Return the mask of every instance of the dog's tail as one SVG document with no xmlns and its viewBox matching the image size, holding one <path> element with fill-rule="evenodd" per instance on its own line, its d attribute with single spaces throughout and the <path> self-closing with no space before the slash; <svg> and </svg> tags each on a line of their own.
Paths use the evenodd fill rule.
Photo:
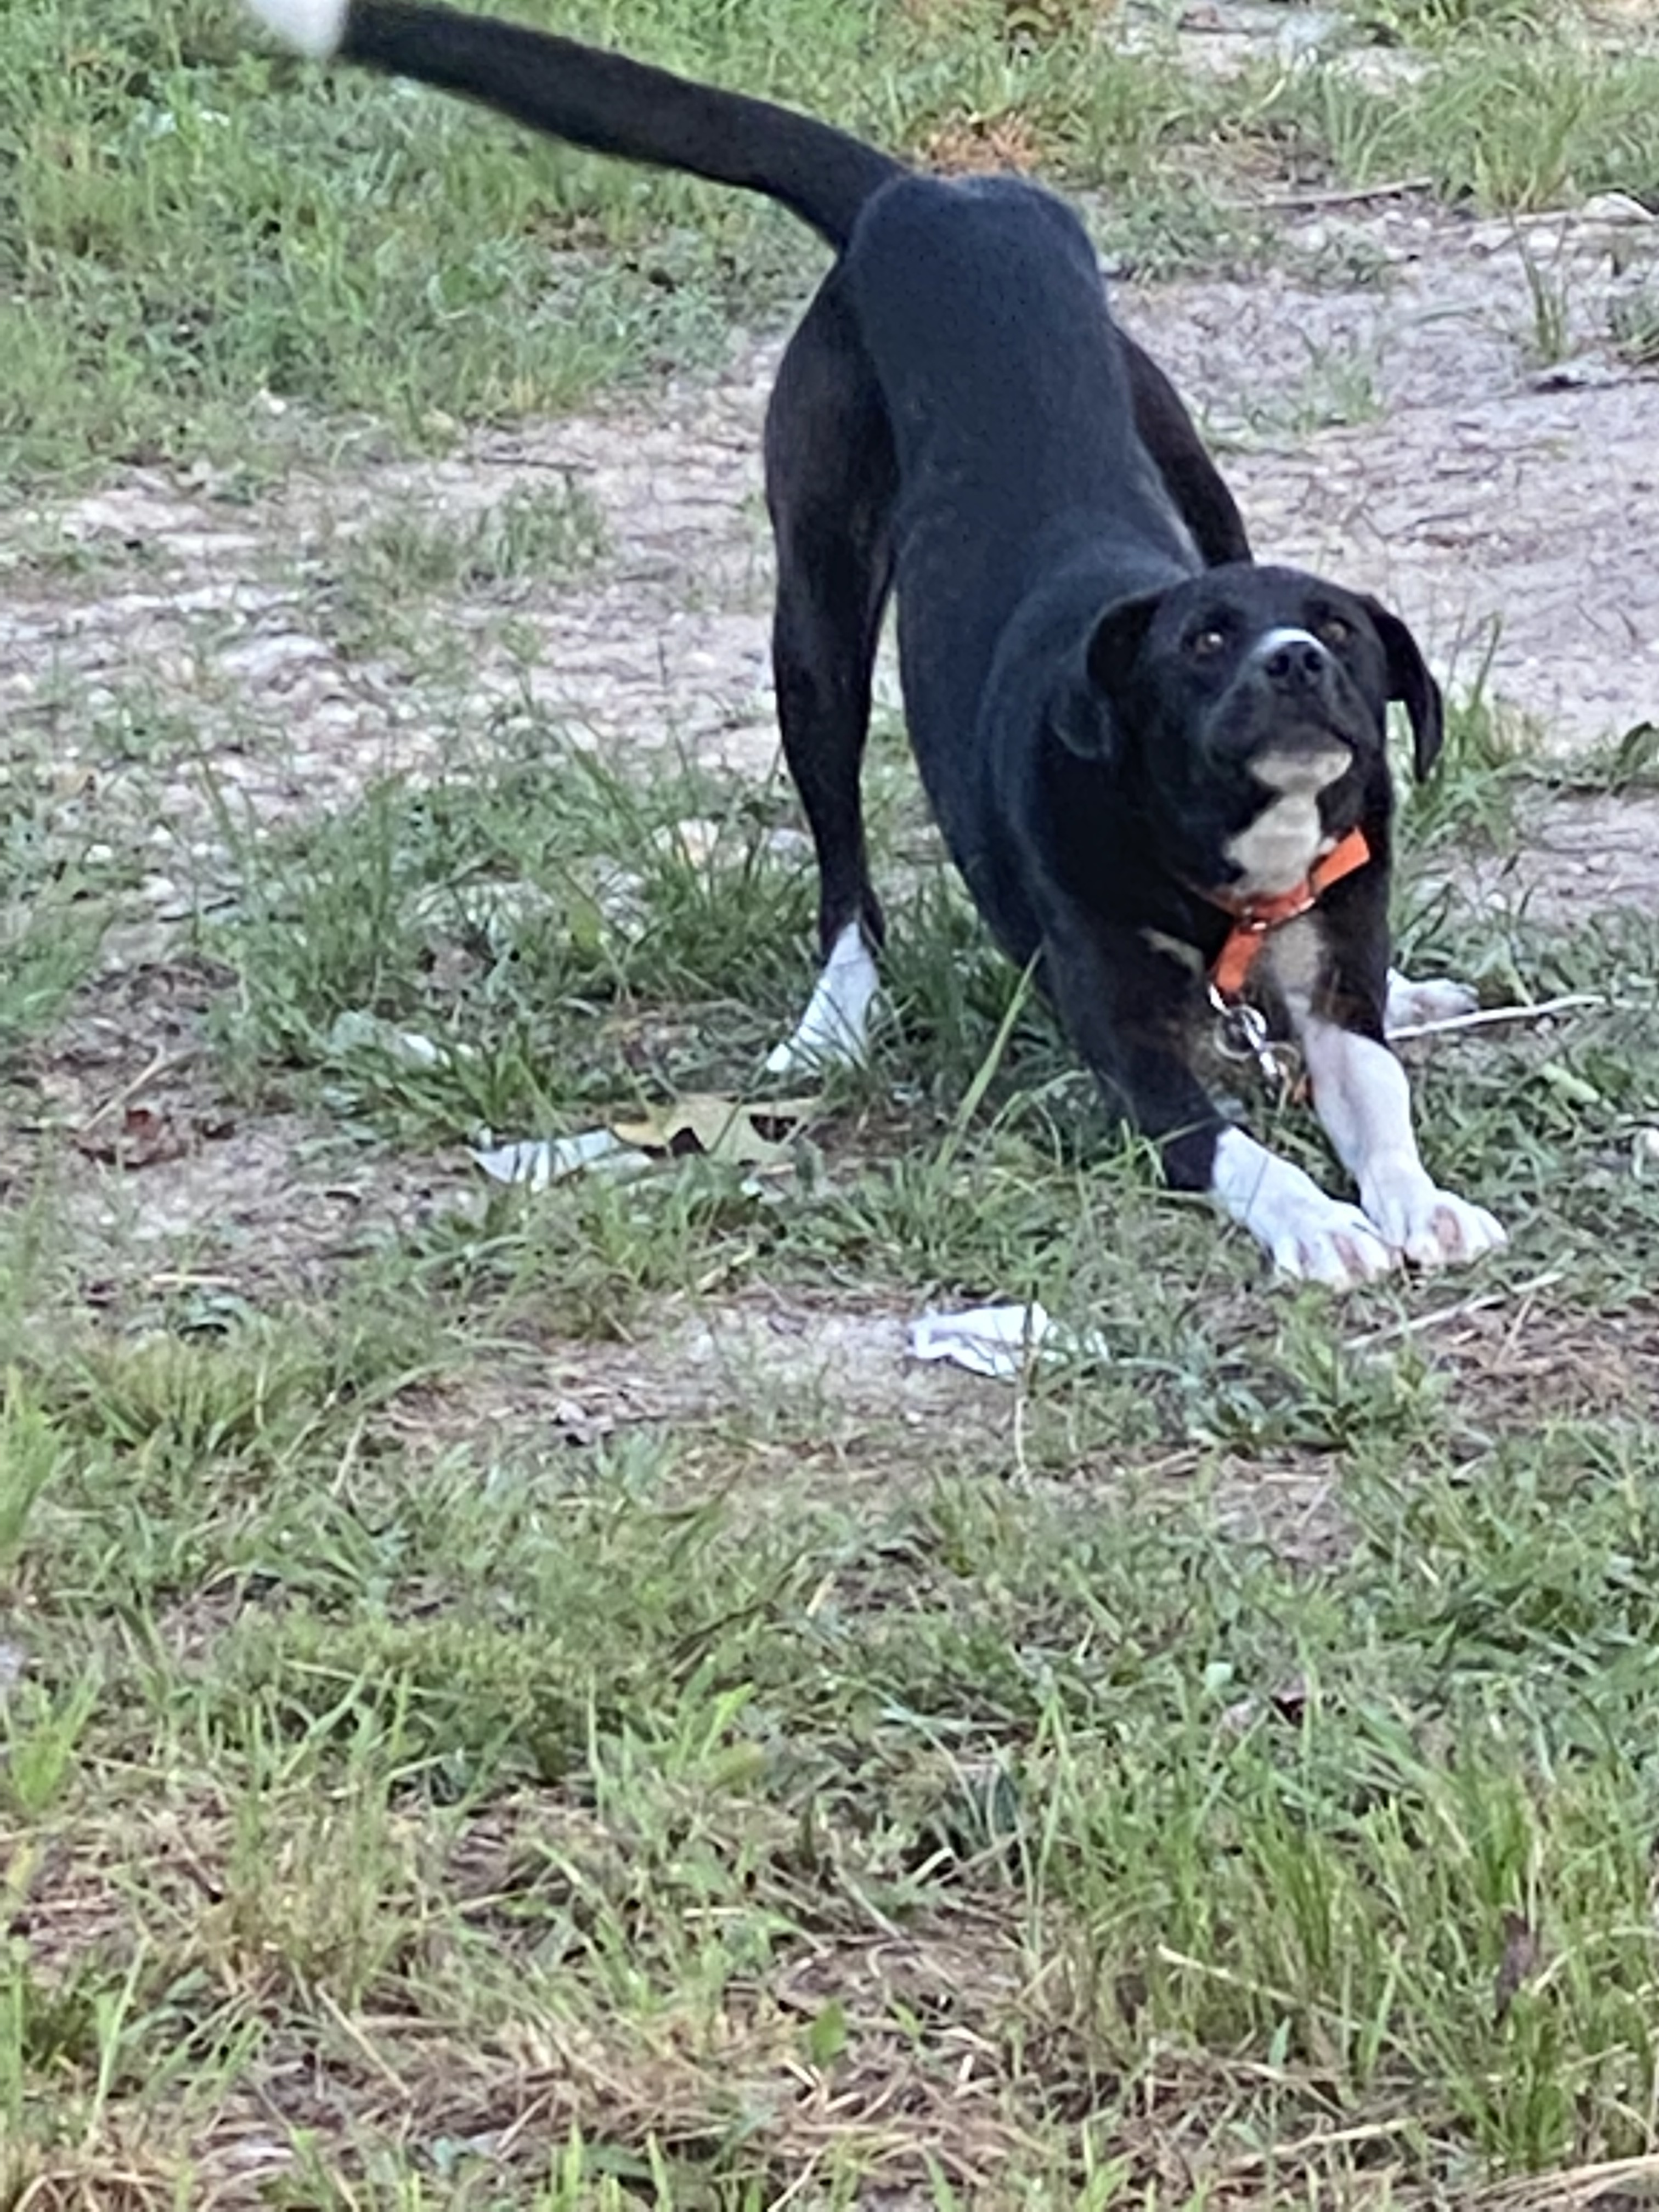
<svg viewBox="0 0 1659 2212">
<path fill-rule="evenodd" d="M 894 159 L 833 127 L 775 105 L 684 79 L 668 72 L 555 35 L 419 0 L 246 0 L 253 13 L 287 42 L 319 58 L 336 57 L 472 97 L 532 128 L 583 148 L 757 191 L 782 204 L 838 249 L 845 246 L 860 208 L 880 186 L 903 171 Z"/>
</svg>

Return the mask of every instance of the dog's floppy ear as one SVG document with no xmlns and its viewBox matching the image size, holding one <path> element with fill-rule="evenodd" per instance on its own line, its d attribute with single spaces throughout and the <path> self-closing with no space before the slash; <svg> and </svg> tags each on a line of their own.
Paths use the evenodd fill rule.
<svg viewBox="0 0 1659 2212">
<path fill-rule="evenodd" d="M 1414 771 L 1419 782 L 1425 781 L 1439 756 L 1443 744 L 1443 704 L 1441 689 L 1431 674 L 1414 636 L 1403 620 L 1370 595 L 1361 595 L 1361 600 L 1374 625 L 1385 651 L 1389 678 L 1389 696 L 1405 704 L 1413 731 Z"/>
<path fill-rule="evenodd" d="M 1047 712 L 1048 726 L 1079 757 L 1109 766 L 1116 762 L 1124 736 L 1120 706 L 1129 673 L 1164 594 L 1156 593 L 1109 608 L 1070 658 L 1051 696 Z"/>
</svg>

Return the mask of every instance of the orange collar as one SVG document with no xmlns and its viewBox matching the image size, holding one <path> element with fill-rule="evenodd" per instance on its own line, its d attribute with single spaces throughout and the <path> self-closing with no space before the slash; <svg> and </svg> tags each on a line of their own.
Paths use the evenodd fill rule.
<svg viewBox="0 0 1659 2212">
<path fill-rule="evenodd" d="M 1228 1004 L 1238 1000 L 1270 933 L 1310 911 L 1330 886 L 1364 866 L 1372 857 L 1363 830 L 1355 827 L 1316 863 L 1304 880 L 1286 892 L 1254 899 L 1238 897 L 1225 892 L 1206 892 L 1206 898 L 1233 917 L 1234 925 L 1212 967 L 1209 979 L 1213 991 Z"/>
</svg>

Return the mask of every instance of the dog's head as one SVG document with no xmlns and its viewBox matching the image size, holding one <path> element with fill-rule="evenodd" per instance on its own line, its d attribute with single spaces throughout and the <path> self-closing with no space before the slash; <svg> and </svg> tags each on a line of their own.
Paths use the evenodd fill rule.
<svg viewBox="0 0 1659 2212">
<path fill-rule="evenodd" d="M 1426 777 L 1443 744 L 1442 696 L 1407 624 L 1374 599 L 1297 570 L 1232 563 L 1110 609 L 1099 620 L 1054 696 L 1050 726 L 1073 750 L 1125 772 L 1158 812 L 1218 854 L 1230 852 L 1253 817 L 1286 797 L 1316 805 L 1322 829 L 1339 836 L 1352 826 L 1384 757 L 1387 702 L 1401 700 L 1411 720 L 1416 775 Z"/>
</svg>

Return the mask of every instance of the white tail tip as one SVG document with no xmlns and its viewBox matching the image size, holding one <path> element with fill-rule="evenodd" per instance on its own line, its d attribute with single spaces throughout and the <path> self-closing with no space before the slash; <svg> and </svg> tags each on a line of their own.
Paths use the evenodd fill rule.
<svg viewBox="0 0 1659 2212">
<path fill-rule="evenodd" d="M 252 14 L 283 40 L 314 58 L 326 58 L 337 50 L 344 32 L 350 0 L 246 0 Z"/>
</svg>

